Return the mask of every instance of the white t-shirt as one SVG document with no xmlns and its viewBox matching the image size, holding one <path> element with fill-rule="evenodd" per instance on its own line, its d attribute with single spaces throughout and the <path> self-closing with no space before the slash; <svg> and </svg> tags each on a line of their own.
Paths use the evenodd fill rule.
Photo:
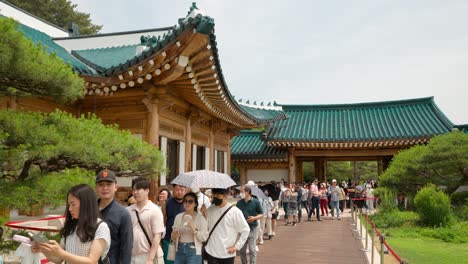
<svg viewBox="0 0 468 264">
<path fill-rule="evenodd" d="M 237 253 L 230 254 L 227 252 L 227 248 L 235 245 L 236 249 L 240 250 L 246 241 L 249 235 L 250 229 L 240 209 L 234 206 L 222 219 L 213 232 L 206 247 L 207 253 L 216 258 L 228 258 L 235 257 Z M 232 205 L 228 203 L 224 207 L 220 208 L 214 205 L 207 209 L 208 230 L 210 233 L 214 226 L 223 213 Z M 237 238 L 240 233 L 239 240 Z"/>
<path fill-rule="evenodd" d="M 64 238 L 61 239 L 61 246 L 68 252 L 75 255 L 79 256 L 88 257 L 93 241 L 99 239 L 104 239 L 106 242 L 106 246 L 101 257 L 104 258 L 107 254 L 109 250 L 111 242 L 110 231 L 108 226 L 105 222 L 101 222 L 96 231 L 94 239 L 88 242 L 82 243 L 76 233 L 76 229 L 71 235 L 67 236 L 66 243 Z M 101 219 L 98 219 L 98 223 L 102 221 Z"/>
</svg>

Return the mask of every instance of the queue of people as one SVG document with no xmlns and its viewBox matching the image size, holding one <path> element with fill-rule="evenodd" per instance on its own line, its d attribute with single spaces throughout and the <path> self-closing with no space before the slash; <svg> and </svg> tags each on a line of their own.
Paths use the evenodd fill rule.
<svg viewBox="0 0 468 264">
<path fill-rule="evenodd" d="M 344 183 L 338 184 L 336 180 L 332 180 L 331 184 L 323 183 L 319 184 L 317 178 L 311 185 L 299 184 L 272 183 L 258 187 L 251 181 L 240 188 L 239 199 L 235 206 L 229 200 L 233 195 L 232 190 L 224 189 L 212 189 L 204 193 L 198 188 L 189 189 L 179 185 L 172 186 L 172 192 L 164 187 L 159 191 L 157 204 L 149 200 L 150 182 L 142 177 L 132 181 L 132 194 L 128 200 L 129 206 L 125 207 L 115 201 L 115 194 L 118 188 L 117 178 L 114 172 L 106 169 L 96 175 L 96 190 L 83 183 L 70 189 L 67 196 L 64 228 L 61 232 L 61 239 L 59 243 L 51 240 L 47 243 L 35 243 L 32 248 L 33 252 L 41 252 L 53 263 L 117 263 L 146 264 L 193 263 L 232 264 L 238 252 L 243 264 L 256 264 L 258 245 L 264 244 L 264 239 L 273 240 L 279 214 L 279 206 L 283 207 L 285 214 L 285 225 L 294 226 L 302 221 L 302 209 L 304 208 L 310 222 L 313 214 L 321 222 L 321 216 L 329 215 L 329 207 L 333 219 L 339 220 L 347 197 L 355 197 L 359 194 L 373 197 L 373 183 L 369 182 L 362 186 Z M 257 197 L 251 193 L 261 187 L 262 197 Z M 370 211 L 374 208 L 372 200 L 366 203 Z"/>
</svg>

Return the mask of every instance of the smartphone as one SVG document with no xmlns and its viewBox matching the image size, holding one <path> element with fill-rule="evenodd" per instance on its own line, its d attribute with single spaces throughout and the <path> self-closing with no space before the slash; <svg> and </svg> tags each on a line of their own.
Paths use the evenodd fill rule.
<svg viewBox="0 0 468 264">
<path fill-rule="evenodd" d="M 48 243 L 49 241 L 50 240 L 46 238 L 43 234 L 37 233 L 32 236 L 32 240 L 39 243 Z"/>
</svg>

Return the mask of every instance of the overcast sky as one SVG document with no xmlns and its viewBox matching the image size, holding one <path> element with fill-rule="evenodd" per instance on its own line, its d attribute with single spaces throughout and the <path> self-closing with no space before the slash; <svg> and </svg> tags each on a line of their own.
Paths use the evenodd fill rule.
<svg viewBox="0 0 468 264">
<path fill-rule="evenodd" d="M 215 19 L 215 27 L 222 70 L 230 91 L 235 97 L 259 101 L 276 101 L 282 104 L 327 104 L 350 103 L 395 100 L 433 96 L 438 106 L 456 124 L 468 124 L 468 0 L 364 0 L 290 1 L 238 0 L 234 1 L 206 0 L 197 2 L 198 7 L 208 15 Z M 79 6 L 78 11 L 90 13 L 94 23 L 103 25 L 102 33 L 162 27 L 175 25 L 178 18 L 186 16 L 192 1 L 174 0 L 159 1 L 153 0 L 71 0 Z"/>
</svg>

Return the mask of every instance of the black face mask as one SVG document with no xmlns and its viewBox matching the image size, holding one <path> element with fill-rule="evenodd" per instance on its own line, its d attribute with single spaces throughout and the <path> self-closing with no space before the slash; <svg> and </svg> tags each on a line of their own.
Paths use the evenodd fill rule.
<svg viewBox="0 0 468 264">
<path fill-rule="evenodd" d="M 214 205 L 218 206 L 222 204 L 223 203 L 223 199 L 220 199 L 216 197 L 213 197 L 213 201 Z"/>
</svg>

